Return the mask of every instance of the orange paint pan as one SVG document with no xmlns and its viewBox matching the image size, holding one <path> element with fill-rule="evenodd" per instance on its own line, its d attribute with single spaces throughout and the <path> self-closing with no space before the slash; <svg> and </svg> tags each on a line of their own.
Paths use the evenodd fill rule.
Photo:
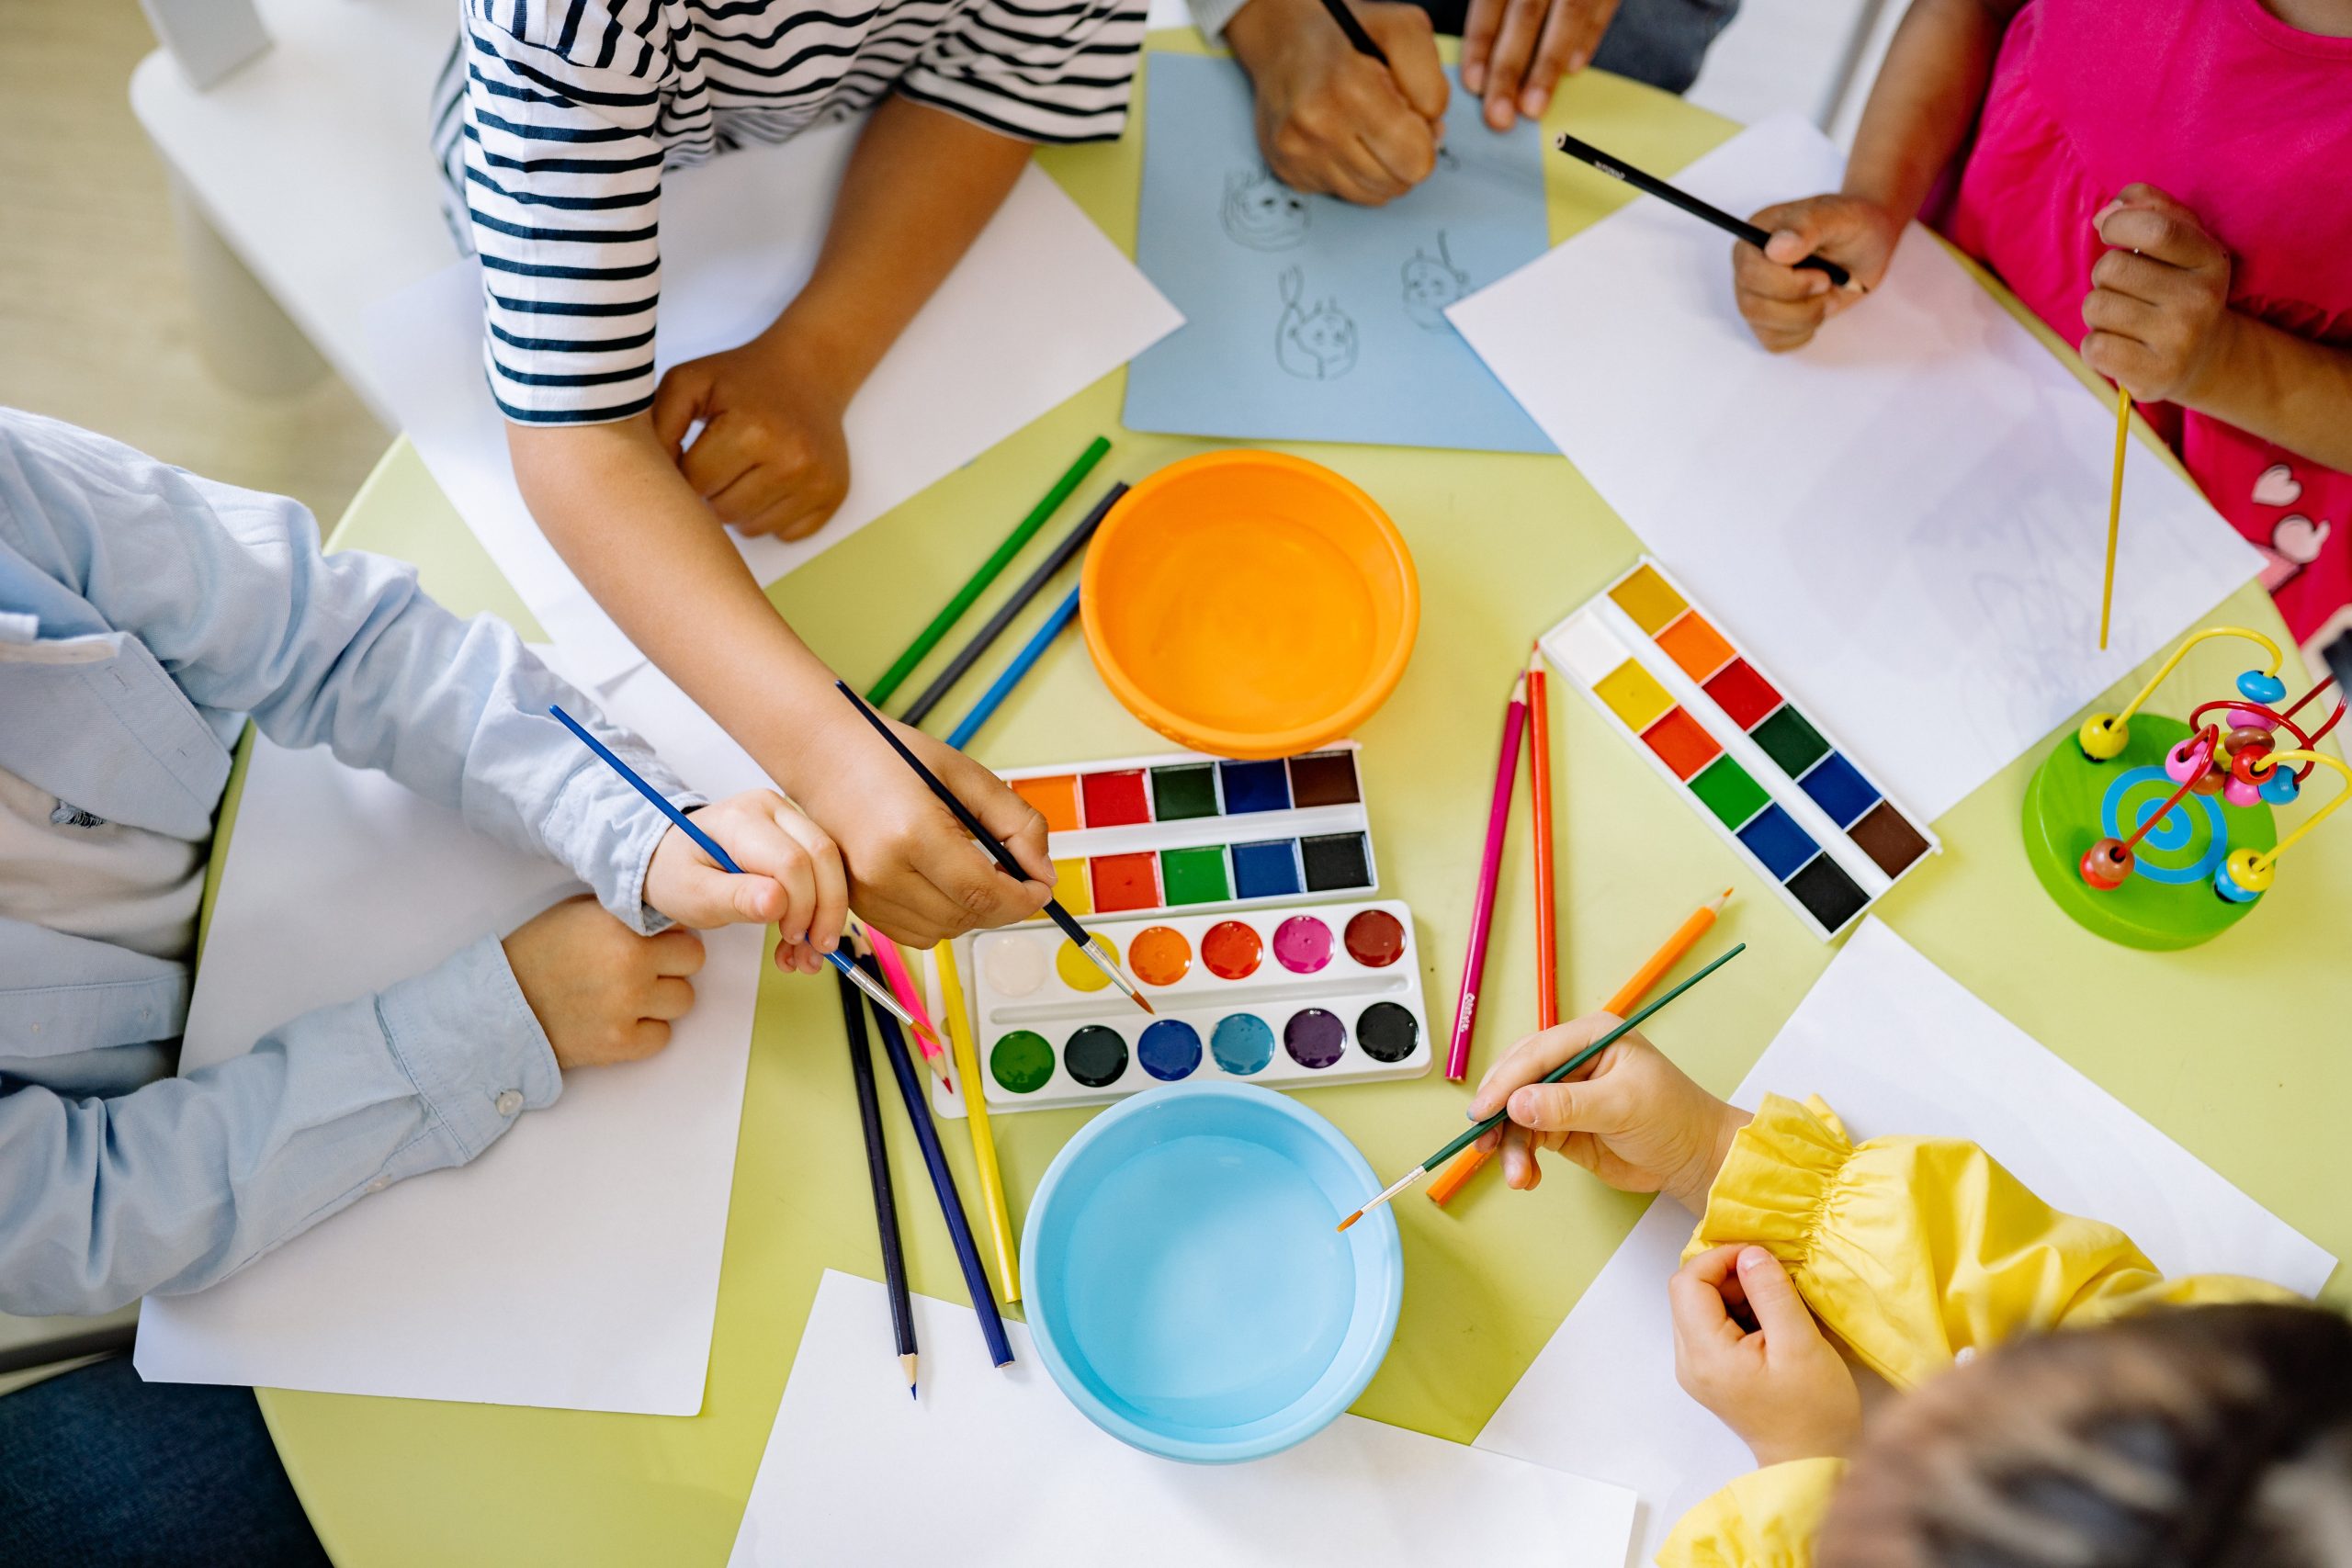
<svg viewBox="0 0 2352 1568">
<path fill-rule="evenodd" d="M 1417 575 L 1401 534 L 1371 496 L 1328 468 L 1282 453 L 1241 450 L 1204 454 L 1169 466 L 1135 486 L 1106 518 L 1086 557 L 1081 596 L 1084 633 L 1098 671 L 1121 703 L 1151 728 L 1187 748 L 1231 758 L 1276 758 L 1306 752 L 1351 734 L 1392 693 L 1411 654 L 1420 612 Z"/>
</svg>

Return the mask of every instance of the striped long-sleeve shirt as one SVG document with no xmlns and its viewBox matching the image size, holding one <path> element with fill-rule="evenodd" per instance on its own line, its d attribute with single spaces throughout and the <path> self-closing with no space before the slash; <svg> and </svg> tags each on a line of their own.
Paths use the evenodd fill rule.
<svg viewBox="0 0 2352 1568">
<path fill-rule="evenodd" d="M 781 142 L 808 126 L 859 112 L 889 90 L 1011 136 L 1045 143 L 1113 139 L 1121 132 L 1145 26 L 1145 0 L 464 0 L 465 28 L 436 95 L 436 145 L 483 269 L 486 368 L 496 400 L 511 421 L 573 424 L 625 419 L 651 406 L 661 269 L 658 219 L 662 174 L 748 141 Z"/>
</svg>

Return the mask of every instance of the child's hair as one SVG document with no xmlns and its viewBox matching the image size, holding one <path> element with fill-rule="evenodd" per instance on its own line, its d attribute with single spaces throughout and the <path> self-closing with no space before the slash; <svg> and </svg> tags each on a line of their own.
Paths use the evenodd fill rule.
<svg viewBox="0 0 2352 1568">
<path fill-rule="evenodd" d="M 1982 1357 L 1888 1405 L 1871 1427 L 1834 1501 L 1817 1544 L 1817 1568 L 2352 1568 L 2352 1325 L 2332 1311 L 2301 1305 L 2245 1304 L 2165 1310 L 2093 1328 L 2032 1336 Z"/>
</svg>

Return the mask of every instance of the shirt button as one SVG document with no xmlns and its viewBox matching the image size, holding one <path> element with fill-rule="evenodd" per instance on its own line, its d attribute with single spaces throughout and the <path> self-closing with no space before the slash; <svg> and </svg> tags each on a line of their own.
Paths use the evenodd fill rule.
<svg viewBox="0 0 2352 1568">
<path fill-rule="evenodd" d="M 494 1102 L 496 1111 L 502 1116 L 510 1118 L 515 1116 L 523 1107 L 523 1096 L 517 1091 L 511 1089 L 499 1093 Z"/>
<path fill-rule="evenodd" d="M 389 1179 L 379 1178 L 368 1184 L 366 1191 L 371 1194 L 382 1191 L 390 1185 Z"/>
</svg>

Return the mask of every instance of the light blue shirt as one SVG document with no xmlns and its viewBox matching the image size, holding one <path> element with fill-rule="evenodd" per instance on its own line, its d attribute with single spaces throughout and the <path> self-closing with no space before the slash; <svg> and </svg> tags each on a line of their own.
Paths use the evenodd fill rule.
<svg viewBox="0 0 2352 1568">
<path fill-rule="evenodd" d="M 208 481 L 61 423 L 0 409 L 0 765 L 89 816 L 201 842 L 209 838 L 244 722 L 286 747 L 326 746 L 347 765 L 380 770 L 500 841 L 548 855 L 587 882 L 608 910 L 641 933 L 667 923 L 640 901 L 646 867 L 668 825 L 548 714 L 559 701 L 678 805 L 700 804 L 636 739 L 605 723 L 493 618 L 459 621 L 420 592 L 412 568 L 362 552 L 322 555 L 312 516 L 295 502 Z M 558 1065 L 492 931 L 451 931 L 452 956 L 427 973 L 285 1022 L 242 1056 L 175 1079 L 170 1076 L 191 984 L 187 964 L 0 917 L 0 1311 L 30 1315 L 107 1310 L 145 1293 L 194 1291 L 221 1279 L 381 1185 L 473 1158 L 527 1110 L 549 1106 L 560 1091 Z"/>
</svg>

